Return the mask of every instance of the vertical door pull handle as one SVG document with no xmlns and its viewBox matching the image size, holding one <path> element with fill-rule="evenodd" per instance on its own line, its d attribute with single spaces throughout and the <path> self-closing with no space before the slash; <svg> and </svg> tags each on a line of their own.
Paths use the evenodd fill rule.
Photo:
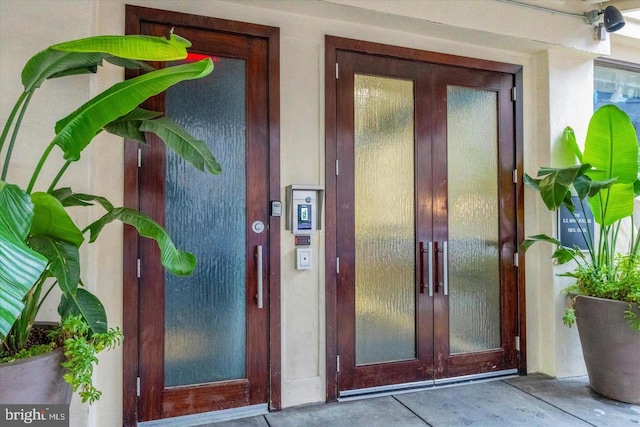
<svg viewBox="0 0 640 427">
<path fill-rule="evenodd" d="M 429 298 L 433 296 L 433 261 L 434 256 L 433 247 L 433 242 L 429 242 L 428 245 L 428 251 L 429 255 L 428 262 L 428 292 Z"/>
<path fill-rule="evenodd" d="M 419 284 L 420 288 L 419 291 L 420 293 L 424 293 L 425 284 L 424 281 L 424 253 L 425 251 L 424 246 L 424 242 L 420 241 L 419 244 Z"/>
<path fill-rule="evenodd" d="M 448 246 L 446 241 L 444 242 L 443 243 L 443 273 L 444 291 L 444 295 L 447 296 L 449 292 L 448 285 Z"/>
<path fill-rule="evenodd" d="M 256 253 L 257 265 L 257 302 L 258 308 L 263 309 L 263 288 L 262 265 L 262 245 L 258 245 Z"/>
</svg>

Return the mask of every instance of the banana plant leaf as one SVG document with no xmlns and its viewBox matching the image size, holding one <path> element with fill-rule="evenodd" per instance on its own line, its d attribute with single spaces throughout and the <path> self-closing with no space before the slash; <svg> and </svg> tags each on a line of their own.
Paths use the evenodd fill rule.
<svg viewBox="0 0 640 427">
<path fill-rule="evenodd" d="M 110 63 L 124 68 L 136 70 L 153 71 L 155 68 L 146 63 L 146 62 L 113 56 L 106 56 L 104 59 L 105 61 Z"/>
<path fill-rule="evenodd" d="M 560 208 L 564 204 L 572 213 L 575 208 L 571 199 L 571 188 L 575 181 L 589 169 L 590 165 L 586 164 L 584 165 L 578 165 L 565 168 L 540 168 L 537 175 L 539 179 L 531 178 L 528 174 L 524 173 L 524 183 L 529 186 L 539 191 L 542 199 L 548 209 L 554 211 Z"/>
<path fill-rule="evenodd" d="M 579 163 L 583 163 L 582 153 L 577 143 L 574 130 L 568 125 L 563 132 L 563 141 L 566 146 L 568 146 L 571 151 L 576 157 Z"/>
<path fill-rule="evenodd" d="M 36 236 L 29 239 L 29 246 L 47 258 L 49 262 L 48 271 L 55 277 L 62 292 L 66 294 L 75 294 L 80 280 L 80 268 L 79 251 L 78 247 L 73 244 L 67 242 L 54 239 L 48 236 Z"/>
<path fill-rule="evenodd" d="M 117 35 L 112 35 L 96 36 L 62 43 L 51 46 L 50 49 L 71 52 L 99 52 L 122 58 L 149 61 L 170 61 L 182 59 L 186 57 L 187 53 L 186 49 L 191 46 L 191 42 L 186 39 L 175 34 L 171 33 L 169 39 L 151 36 L 135 35 L 129 35 L 125 36 Z"/>
<path fill-rule="evenodd" d="M 79 53 L 56 51 L 50 49 L 46 49 L 33 56 L 25 65 L 21 74 L 22 83 L 26 91 L 30 91 L 41 86 L 44 81 L 50 78 L 61 77 L 66 75 L 70 75 L 86 73 L 95 73 L 97 70 L 97 66 L 101 64 L 106 55 L 101 53 Z"/>
<path fill-rule="evenodd" d="M 54 190 L 50 194 L 58 200 L 64 207 L 77 206 L 89 206 L 94 205 L 95 202 L 102 206 L 106 211 L 110 211 L 114 209 L 114 207 L 111 202 L 104 197 L 95 195 L 78 193 L 74 193 L 71 188 L 67 187 Z"/>
<path fill-rule="evenodd" d="M 63 294 L 61 301 L 58 307 L 58 312 L 62 318 L 77 315 L 81 315 L 89 325 L 93 333 L 106 333 L 108 328 L 106 312 L 103 305 L 98 298 L 85 289 L 79 288 L 75 295 L 67 294 Z"/>
<path fill-rule="evenodd" d="M 73 244 L 78 247 L 83 243 L 84 237 L 63 206 L 57 199 L 48 193 L 40 192 L 36 192 L 31 195 L 31 199 L 34 204 L 34 214 L 30 234 L 33 236 L 47 236 L 57 240 L 64 241 Z"/>
<path fill-rule="evenodd" d="M 522 242 L 520 247 L 525 251 L 538 242 L 545 242 L 557 245 L 557 249 L 553 252 L 552 258 L 556 259 L 558 264 L 563 264 L 581 255 L 580 248 L 570 248 L 562 245 L 562 243 L 557 239 L 544 234 L 538 234 L 540 235 L 529 236 Z"/>
<path fill-rule="evenodd" d="M 189 134 L 186 130 L 168 118 L 161 118 L 154 120 L 147 120 L 142 123 L 140 130 L 146 132 L 151 132 L 159 136 L 165 143 L 170 148 L 184 159 L 190 162 L 193 166 L 202 171 L 207 171 L 213 174 L 218 174 L 222 172 L 221 167 L 209 149 L 204 141 L 196 139 Z"/>
<path fill-rule="evenodd" d="M 188 55 L 186 49 L 192 44 L 187 40 L 171 33 L 169 40 L 156 37 L 130 35 L 126 36 L 97 36 L 68 42 L 55 45 L 36 54 L 26 63 L 22 73 L 22 82 L 27 92 L 41 86 L 46 79 L 84 73 L 95 73 L 104 59 L 114 64 L 131 68 L 154 69 L 141 61 L 167 61 L 183 59 Z"/>
<path fill-rule="evenodd" d="M 46 268 L 48 260 L 42 255 L 27 246 L 25 240 L 30 228 L 33 215 L 33 204 L 27 194 L 15 185 L 0 182 L 0 324 L 0 337 L 6 336 L 24 307 L 23 299 Z"/>
<path fill-rule="evenodd" d="M 144 237 L 153 239 L 157 242 L 161 252 L 161 262 L 164 267 L 175 275 L 182 276 L 189 275 L 194 269 L 196 264 L 196 260 L 194 255 L 188 252 L 181 251 L 176 248 L 166 231 L 161 226 L 146 215 L 142 213 L 128 208 L 121 207 L 114 209 L 87 227 L 90 232 L 90 242 L 94 242 L 105 225 L 115 220 L 134 226 L 140 235 Z"/>
<path fill-rule="evenodd" d="M 594 181 L 604 181 L 612 179 L 617 179 L 615 183 L 609 188 L 602 191 L 599 196 L 590 198 L 589 202 L 594 215 L 594 221 L 603 226 L 608 226 L 623 218 L 633 214 L 634 185 L 638 178 L 638 142 L 634 128 L 628 116 L 617 107 L 613 105 L 605 105 L 597 110 L 591 118 L 585 143 L 585 148 L 583 158 L 584 162 L 592 165 L 593 169 L 586 174 Z"/>
<path fill-rule="evenodd" d="M 106 125 L 104 129 L 108 132 L 126 139 L 142 143 L 146 143 L 147 141 L 144 132 L 140 130 L 141 127 L 144 121 L 155 119 L 161 115 L 161 113 L 140 108 L 136 108 L 129 113 Z"/>
<path fill-rule="evenodd" d="M 65 160 L 77 161 L 82 151 L 103 127 L 131 111 L 148 98 L 164 91 L 174 84 L 185 80 L 201 78 L 212 72 L 213 66 L 212 59 L 208 58 L 201 61 L 157 70 L 114 85 L 82 106 L 77 110 L 57 123 L 55 128 L 56 134 L 52 142 L 62 148 Z"/>
</svg>

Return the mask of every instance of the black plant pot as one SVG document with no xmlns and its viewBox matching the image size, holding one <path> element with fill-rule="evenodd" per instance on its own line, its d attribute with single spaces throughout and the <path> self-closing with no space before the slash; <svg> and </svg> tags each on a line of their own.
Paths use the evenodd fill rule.
<svg viewBox="0 0 640 427">
<path fill-rule="evenodd" d="M 0 364 L 0 403 L 5 404 L 69 404 L 71 400 L 72 390 L 63 377 L 65 370 L 61 365 L 64 358 L 63 349 L 61 348 L 48 353 L 26 359 Z"/>
<path fill-rule="evenodd" d="M 631 328 L 624 316 L 624 312 L 628 309 L 628 303 L 605 299 L 582 296 L 578 296 L 574 305 L 576 313 L 579 334 L 584 357 L 588 373 L 590 387 L 598 393 L 612 399 L 635 404 L 640 404 L 640 332 Z"/>
</svg>

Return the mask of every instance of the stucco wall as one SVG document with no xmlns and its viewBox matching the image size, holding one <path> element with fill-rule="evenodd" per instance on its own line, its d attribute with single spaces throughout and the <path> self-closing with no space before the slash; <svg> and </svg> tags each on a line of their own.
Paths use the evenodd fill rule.
<svg viewBox="0 0 640 427">
<path fill-rule="evenodd" d="M 565 125 L 572 125 L 583 136 L 591 112 L 592 58 L 609 53 L 609 42 L 594 43 L 590 28 L 575 17 L 542 15 L 538 12 L 488 0 L 451 2 L 431 1 L 428 9 L 395 8 L 398 2 L 362 1 L 311 2 L 305 1 L 162 1 L 140 0 L 127 3 L 280 27 L 281 36 L 281 184 L 324 184 L 324 38 L 325 34 L 524 65 L 524 142 L 525 171 L 532 173 L 551 162 L 556 141 Z M 322 231 L 313 241 L 314 267 L 309 271 L 295 271 L 293 236 L 282 228 L 282 401 L 284 407 L 325 400 L 324 236 Z M 29 1 L 7 0 L 0 2 L 0 115 L 3 124 L 20 90 L 19 72 L 28 57 L 53 43 L 98 34 L 120 34 L 124 33 L 124 0 Z M 529 371 L 565 377 L 584 373 L 576 331 L 563 327 L 560 316 L 565 302 L 559 291 L 567 284 L 555 277 L 549 259 L 551 248 L 541 246 L 530 251 L 526 256 L 527 304 L 527 358 Z M 124 77 L 120 69 L 107 67 L 99 77 L 78 76 L 64 81 L 49 81 L 34 99 L 17 157 L 26 165 L 32 165 L 31 152 L 40 152 L 52 136 L 53 123 L 81 102 Z M 122 229 L 114 223 L 91 251 L 92 258 L 82 266 L 86 283 L 105 301 L 110 321 L 115 326 L 122 322 Z M 102 135 L 83 156 L 84 160 L 69 173 L 69 182 L 76 190 L 105 195 L 115 204 L 122 204 L 122 143 L 116 138 Z M 72 425 L 119 425 L 121 418 L 121 378 L 122 354 L 120 348 L 103 355 L 96 374 L 96 383 L 104 392 L 102 399 L 90 408 L 75 398 L 72 404 Z M 525 191 L 526 234 L 554 231 L 554 216 L 547 211 L 530 190 Z M 627 61 L 640 62 L 640 49 L 623 43 L 612 52 Z M 548 31 L 540 31 L 539 19 L 546 18 Z M 493 16 L 509 14 L 513 20 L 496 20 Z M 80 212 L 82 223 L 90 220 L 87 213 Z M 391 15 L 398 10 L 407 17 Z M 19 167 L 10 176 L 21 175 Z M 366 6 L 378 12 L 361 9 Z"/>
</svg>

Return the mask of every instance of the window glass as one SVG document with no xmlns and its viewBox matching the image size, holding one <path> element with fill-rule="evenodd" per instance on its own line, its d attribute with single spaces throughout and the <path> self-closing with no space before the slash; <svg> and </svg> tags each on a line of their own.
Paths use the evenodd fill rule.
<svg viewBox="0 0 640 427">
<path fill-rule="evenodd" d="M 640 64 L 637 71 L 633 71 L 625 69 L 620 69 L 602 65 L 596 65 L 594 68 L 594 111 L 605 104 L 614 104 L 627 113 L 636 130 L 636 133 L 640 135 Z"/>
</svg>

